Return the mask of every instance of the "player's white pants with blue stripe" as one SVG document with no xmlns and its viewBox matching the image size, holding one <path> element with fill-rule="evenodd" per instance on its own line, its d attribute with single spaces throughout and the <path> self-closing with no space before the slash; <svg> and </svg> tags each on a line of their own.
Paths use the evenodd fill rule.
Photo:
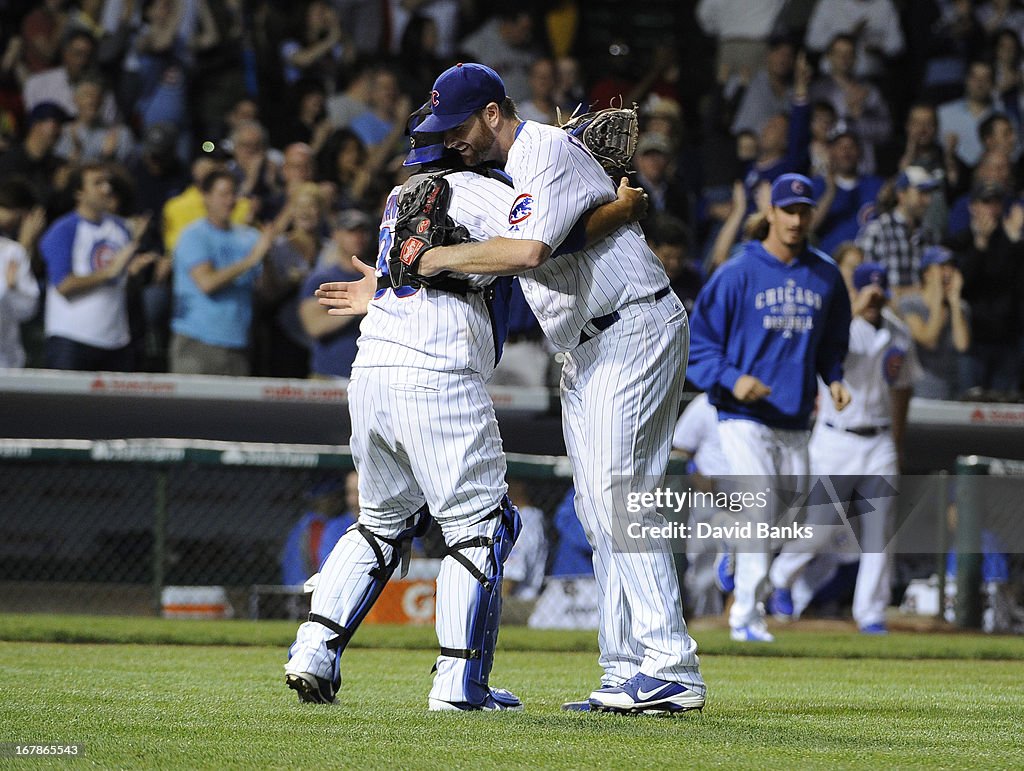
<svg viewBox="0 0 1024 771">
<path fill-rule="evenodd" d="M 415 368 L 380 366 L 354 369 L 348 390 L 352 425 L 351 448 L 359 476 L 360 523 L 377 535 L 393 539 L 409 526 L 408 518 L 426 502 L 449 545 L 478 537 L 494 537 L 500 519 L 490 516 L 507 492 L 505 460 L 492 403 L 480 374 L 469 372 L 438 372 Z M 363 612 L 371 581 L 367 576 L 379 563 L 366 537 L 352 529 L 343 536 L 325 562 L 312 601 L 312 611 L 347 626 Z M 469 627 L 478 606 L 480 583 L 463 567 L 447 557 L 438 578 L 436 624 L 441 646 L 458 649 L 468 648 Z M 288 667 L 331 679 L 335 659 L 325 644 L 336 633 L 317 622 L 301 624 Z M 454 703 L 465 699 L 467 660 L 442 657 L 430 696 Z M 490 572 L 487 548 L 468 548 L 463 553 L 484 573 Z M 388 562 L 395 556 L 392 545 L 378 544 Z"/>
<path fill-rule="evenodd" d="M 719 438 L 733 477 L 742 477 L 742 483 L 752 490 L 770 488 L 774 490 L 806 479 L 808 468 L 808 431 L 776 429 L 750 420 L 730 419 L 718 422 Z M 764 613 L 761 603 L 769 589 L 768 574 L 772 556 L 772 545 L 769 539 L 755 538 L 735 545 L 735 587 L 729 620 L 733 630 L 763 619 Z M 757 507 L 745 510 L 741 516 L 745 522 L 768 522 L 773 512 Z"/>
<path fill-rule="evenodd" d="M 603 685 L 619 684 L 641 671 L 653 677 L 680 682 L 702 692 L 705 686 L 700 675 L 696 644 L 688 634 L 682 615 L 678 578 L 673 557 L 665 539 L 631 540 L 616 538 L 630 521 L 665 522 L 655 511 L 629 514 L 622 504 L 629 492 L 650 492 L 663 483 L 670 450 L 672 433 L 680 407 L 689 340 L 688 320 L 679 299 L 672 293 L 658 302 L 638 302 L 621 308 L 619 321 L 567 354 L 562 376 L 563 429 L 573 468 L 576 488 L 575 507 L 593 550 L 600 605 L 599 643 Z"/>
<path fill-rule="evenodd" d="M 860 436 L 819 423 L 815 428 L 810 441 L 811 474 L 815 476 L 832 477 L 829 481 L 837 500 L 849 501 L 854 486 L 861 490 L 871 489 L 871 485 L 858 485 L 860 481 L 872 477 L 884 478 L 883 489 L 896 484 L 898 472 L 898 456 L 891 432 L 886 432 L 870 437 Z M 891 598 L 892 555 L 890 542 L 891 530 L 891 512 L 896 500 L 894 496 L 886 495 L 866 501 L 870 510 L 859 515 L 849 524 L 856 532 L 856 543 L 861 551 L 853 604 L 854 619 L 860 627 L 885 622 L 885 611 Z M 798 573 L 815 557 L 815 550 L 802 544 L 795 544 L 785 548 L 772 564 L 770 575 L 773 585 L 790 586 Z M 839 520 L 839 512 L 828 512 L 822 517 L 815 518 L 814 511 L 809 511 L 807 523 L 812 525 L 833 524 Z M 836 548 L 834 536 L 821 546 L 822 550 Z"/>
</svg>

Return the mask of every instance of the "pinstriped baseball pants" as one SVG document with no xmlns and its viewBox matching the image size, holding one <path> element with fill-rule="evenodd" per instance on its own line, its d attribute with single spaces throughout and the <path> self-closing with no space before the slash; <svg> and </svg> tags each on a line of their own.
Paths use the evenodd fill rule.
<svg viewBox="0 0 1024 771">
<path fill-rule="evenodd" d="M 594 566 L 600 597 L 599 643 L 603 685 L 619 684 L 640 672 L 656 678 L 680 682 L 704 691 L 695 642 L 688 634 L 682 612 L 678 579 L 671 551 L 665 540 L 627 541 L 616 538 L 630 519 L 665 523 L 655 511 L 629 515 L 621 504 L 630 492 L 650 492 L 663 483 L 671 445 L 671 437 L 681 401 L 689 339 L 688 318 L 678 298 L 672 293 L 656 302 L 643 301 L 620 308 L 620 321 L 567 354 L 562 376 L 563 429 L 576 483 L 575 508 L 594 551 Z"/>
</svg>

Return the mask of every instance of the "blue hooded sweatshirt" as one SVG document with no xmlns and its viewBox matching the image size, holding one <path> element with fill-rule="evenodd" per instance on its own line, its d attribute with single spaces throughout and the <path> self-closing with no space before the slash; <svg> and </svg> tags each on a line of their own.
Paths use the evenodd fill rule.
<svg viewBox="0 0 1024 771">
<path fill-rule="evenodd" d="M 742 252 L 719 268 L 698 295 L 691 318 L 691 342 L 687 375 L 693 383 L 708 393 L 709 400 L 718 410 L 720 420 L 747 419 L 778 429 L 807 430 L 817 391 L 817 374 L 829 383 L 843 378 L 843 363 L 848 347 L 851 310 L 848 293 L 836 264 L 823 253 L 807 247 L 788 265 L 766 251 L 761 241 L 751 241 L 744 244 Z M 731 393 L 736 381 L 744 374 L 754 375 L 772 389 L 771 394 L 755 403 L 740 403 Z"/>
</svg>

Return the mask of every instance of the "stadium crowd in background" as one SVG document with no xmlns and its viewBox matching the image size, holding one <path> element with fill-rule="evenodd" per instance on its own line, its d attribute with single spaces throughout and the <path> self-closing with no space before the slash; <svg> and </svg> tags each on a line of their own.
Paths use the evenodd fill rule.
<svg viewBox="0 0 1024 771">
<path fill-rule="evenodd" d="M 233 281 L 249 285 L 234 302 L 253 306 L 239 315 L 230 346 L 247 360 L 232 370 L 267 376 L 344 376 L 354 354 L 353 329 L 312 319 L 309 278 L 349 271 L 340 248 L 372 260 L 372 233 L 364 223 L 378 221 L 384 195 L 403 175 L 405 115 L 427 97 L 434 73 L 463 58 L 495 66 L 526 118 L 543 121 L 620 100 L 640 104 L 641 134 L 633 168 L 652 205 L 643 227 L 688 308 L 709 276 L 745 239 L 744 220 L 765 206 L 767 187 L 783 172 L 810 176 L 818 202 L 812 241 L 829 254 L 850 240 L 888 270 L 896 308 L 908 318 L 936 396 L 1020 393 L 1024 352 L 1024 206 L 1021 202 L 1024 8 L 1013 0 L 701 0 L 697 4 L 654 3 L 649 11 L 673 20 L 652 37 L 630 21 L 613 32 L 600 25 L 612 2 L 519 4 L 507 11 L 473 0 L 384 1 L 304 0 L 298 6 L 261 0 L 10 0 L 0 3 L 0 236 L 19 242 L 30 256 L 42 299 L 21 334 L 26 366 L 77 366 L 82 357 L 45 357 L 45 338 L 63 337 L 83 347 L 121 345 L 123 335 L 75 337 L 90 326 L 112 328 L 126 312 L 130 341 L 117 366 L 138 371 L 176 370 L 169 354 L 196 302 L 222 292 L 198 277 L 199 294 L 181 289 L 214 264 L 196 255 L 196 233 L 219 226 L 207 217 L 203 178 L 222 169 L 233 177 L 236 199 L 231 228 L 277 229 Z M 128 259 L 123 302 L 97 304 L 86 325 L 52 326 L 53 307 L 83 303 L 60 289 L 66 273 L 37 244 L 54 244 L 63 217 L 82 210 L 78 170 L 100 163 L 109 175 L 112 223 L 148 215 L 146 229 L 129 242 L 145 260 Z M 120 245 L 102 242 L 74 273 L 107 271 Z M 533 367 L 548 369 L 541 346 L 526 319 L 515 340 L 531 345 Z M 14 330 L 27 312 L 0 304 L 0 328 Z M 948 247 L 950 258 L 938 261 L 929 246 Z M 546 372 L 514 380 L 546 383 Z"/>
</svg>

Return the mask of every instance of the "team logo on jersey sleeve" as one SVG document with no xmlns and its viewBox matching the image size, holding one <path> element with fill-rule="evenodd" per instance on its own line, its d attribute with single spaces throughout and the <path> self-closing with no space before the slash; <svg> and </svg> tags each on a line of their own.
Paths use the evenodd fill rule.
<svg viewBox="0 0 1024 771">
<path fill-rule="evenodd" d="M 858 225 L 862 226 L 866 224 L 870 221 L 876 218 L 876 206 L 873 201 L 865 204 L 859 209 L 857 216 Z"/>
<path fill-rule="evenodd" d="M 518 196 L 515 201 L 510 211 L 509 220 L 509 225 L 517 225 L 523 222 L 532 214 L 533 202 L 533 198 L 531 194 L 526 193 Z"/>
<path fill-rule="evenodd" d="M 896 347 L 892 347 L 884 354 L 882 365 L 882 374 L 887 384 L 891 386 L 896 382 L 901 372 L 906 357 L 906 353 L 903 349 Z"/>
</svg>

